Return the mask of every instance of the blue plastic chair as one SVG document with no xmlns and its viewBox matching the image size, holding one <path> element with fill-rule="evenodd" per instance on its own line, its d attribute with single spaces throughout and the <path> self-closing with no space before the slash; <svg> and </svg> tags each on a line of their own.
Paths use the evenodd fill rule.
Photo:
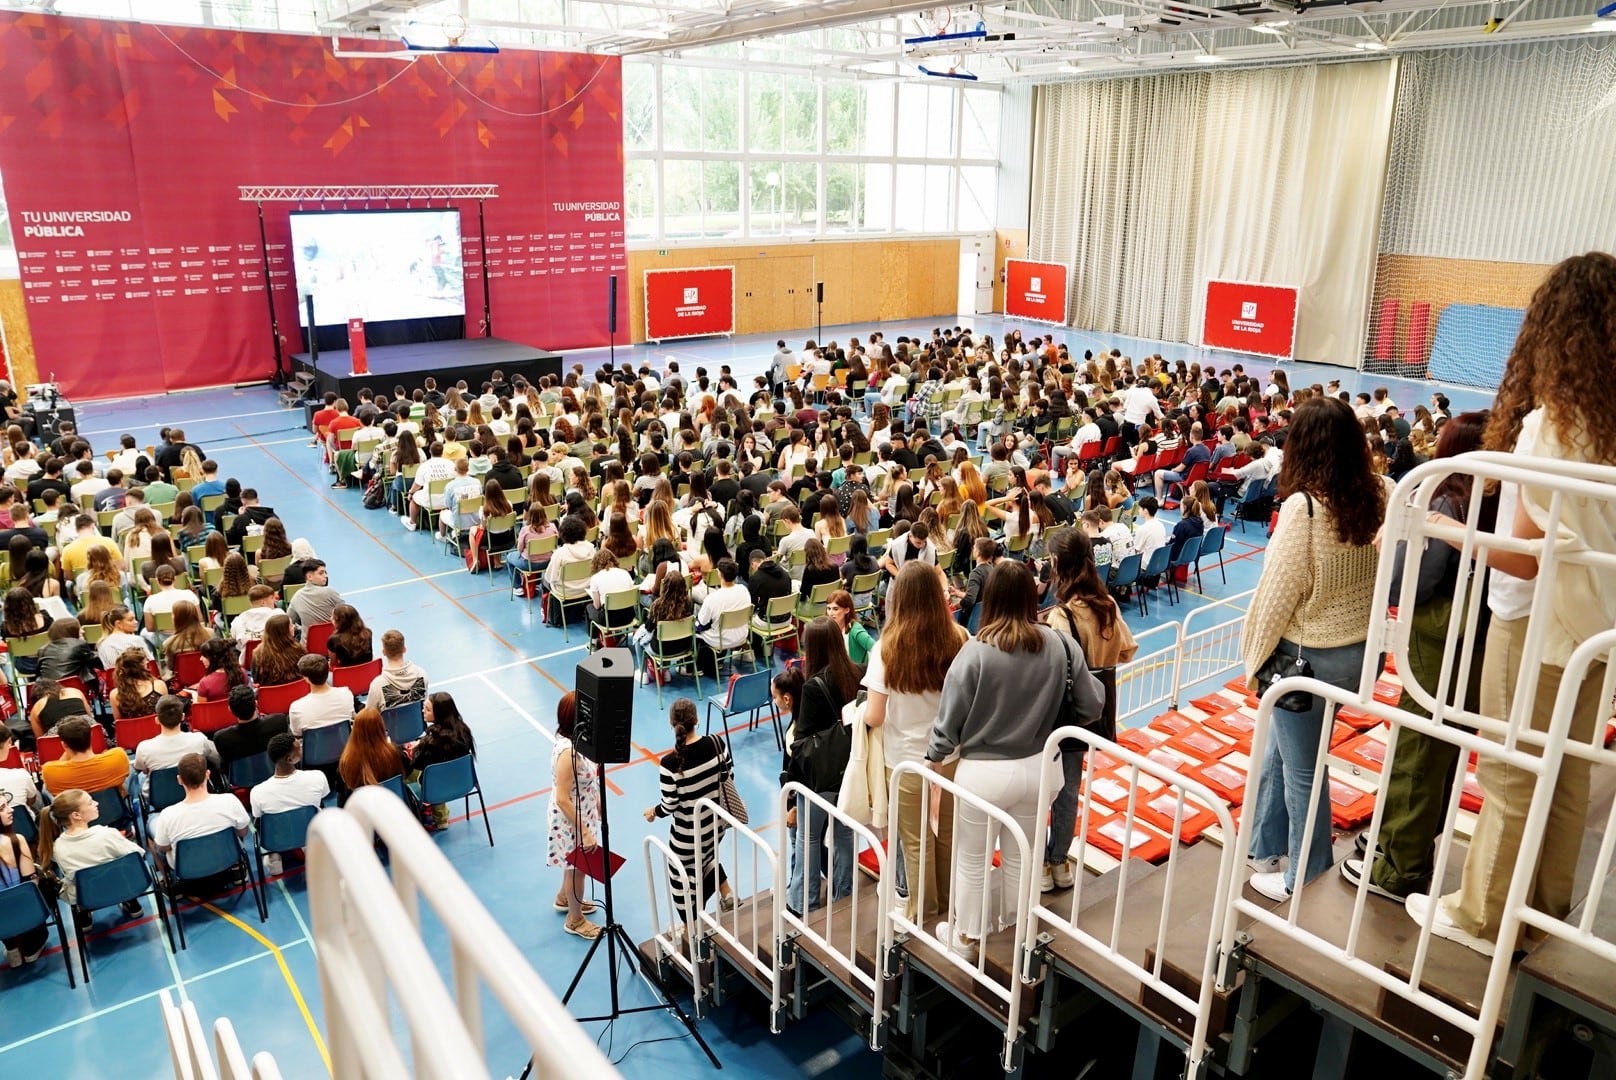
<svg viewBox="0 0 1616 1080">
<path fill-rule="evenodd" d="M 17 804 L 13 805 L 13 829 L 18 838 L 31 846 L 37 842 L 37 822 L 33 813 L 26 805 Z"/>
<path fill-rule="evenodd" d="M 397 746 L 401 747 L 422 737 L 424 733 L 423 701 L 412 701 L 381 710 L 381 715 L 390 740 Z"/>
<path fill-rule="evenodd" d="M 1181 547 L 1178 556 L 1170 561 L 1165 577 L 1169 603 L 1174 605 L 1180 599 L 1176 574 L 1179 569 L 1185 569 L 1187 581 L 1188 573 L 1194 569 L 1200 550 L 1200 537 L 1185 540 Z"/>
<path fill-rule="evenodd" d="M 494 844 L 491 828 L 472 756 L 468 754 L 448 761 L 429 765 L 422 771 L 419 783 L 407 785 L 419 803 L 433 805 L 449 803 L 458 798 L 465 801 L 464 813 L 469 817 L 469 797 L 476 794 L 490 845 Z"/>
<path fill-rule="evenodd" d="M 1220 525 L 1209 529 L 1204 533 L 1195 563 L 1195 570 L 1198 589 L 1204 592 L 1201 576 L 1200 560 L 1214 554 L 1218 557 L 1220 573 L 1223 583 L 1227 584 L 1224 555 L 1225 543 L 1229 527 Z"/>
<path fill-rule="evenodd" d="M 266 751 L 247 757 L 231 761 L 226 770 L 229 783 L 236 788 L 250 789 L 273 775 L 273 767 Z"/>
<path fill-rule="evenodd" d="M 267 907 L 241 840 L 232 828 L 227 827 L 211 834 L 177 841 L 171 854 L 169 871 L 164 876 L 163 887 L 174 906 L 180 949 L 186 948 L 183 920 L 179 916 L 179 903 L 185 883 L 209 878 L 233 869 L 240 869 L 253 896 L 262 922 L 267 921 Z"/>
<path fill-rule="evenodd" d="M 409 801 L 403 776 L 399 774 L 388 778 L 375 785 L 393 793 L 406 803 Z"/>
<path fill-rule="evenodd" d="M 169 921 L 162 893 L 157 887 L 144 855 L 138 852 L 131 852 L 109 862 L 79 870 L 74 877 L 75 899 L 73 904 L 76 944 L 80 957 L 82 974 L 87 984 L 90 980 L 86 931 L 93 911 L 127 902 L 151 893 L 171 950 L 174 946 L 173 928 Z"/>
<path fill-rule="evenodd" d="M 724 693 L 709 696 L 707 703 L 706 734 L 710 734 L 714 708 L 719 709 L 722 728 L 728 729 L 728 721 L 733 715 L 749 714 L 751 721 L 749 730 L 755 730 L 761 709 L 768 708 L 773 723 L 777 745 L 783 748 L 784 740 L 779 716 L 770 693 L 773 670 L 763 670 L 747 674 L 733 674 Z"/>
<path fill-rule="evenodd" d="M 117 829 L 127 828 L 138 830 L 139 819 L 125 792 L 122 787 L 110 787 L 91 793 L 92 797 L 99 807 L 98 824 Z"/>
<path fill-rule="evenodd" d="M 1141 556 L 1136 553 L 1127 556 L 1116 564 L 1110 583 L 1110 588 L 1114 595 L 1124 599 L 1137 590 L 1140 574 Z M 1144 613 L 1142 596 L 1140 602 L 1141 613 Z"/>
<path fill-rule="evenodd" d="M 317 768 L 336 765 L 340 758 L 351 731 L 351 721 L 343 721 L 339 723 L 306 729 L 302 735 L 303 766 L 310 768 Z"/>
<path fill-rule="evenodd" d="M 143 817 L 149 836 L 149 822 L 152 815 L 184 800 L 184 791 L 178 780 L 177 766 L 151 770 L 145 790 L 141 797 Z"/>
<path fill-rule="evenodd" d="M 255 831 L 255 852 L 260 882 L 265 880 L 263 857 L 269 854 L 285 854 L 305 847 L 308 829 L 318 811 L 316 807 L 308 806 L 263 815 L 257 819 Z"/>
<path fill-rule="evenodd" d="M 1145 595 L 1151 590 L 1146 585 L 1146 579 L 1153 579 L 1159 584 L 1162 578 L 1168 571 L 1170 559 L 1170 547 L 1164 544 L 1152 553 L 1149 561 L 1139 571 L 1140 580 L 1135 591 L 1139 598 L 1142 615 L 1148 615 L 1148 608 Z"/>
<path fill-rule="evenodd" d="M 30 879 L 0 891 L 0 939 L 9 939 L 43 926 L 54 925 L 71 989 L 76 986 L 59 907 L 46 901 L 35 880 Z"/>
</svg>

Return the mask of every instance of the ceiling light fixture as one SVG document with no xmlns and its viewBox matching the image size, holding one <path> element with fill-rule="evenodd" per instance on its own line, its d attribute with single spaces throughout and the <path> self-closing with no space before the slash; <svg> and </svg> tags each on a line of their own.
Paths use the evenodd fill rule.
<svg viewBox="0 0 1616 1080">
<path fill-rule="evenodd" d="M 1616 33 L 1616 19 L 1602 18 L 1597 18 L 1584 28 L 1584 32 L 1591 33 Z"/>
<path fill-rule="evenodd" d="M 1385 51 L 1389 48 L 1387 44 L 1378 40 L 1372 40 L 1370 41 L 1360 41 L 1354 43 L 1355 48 L 1365 51 Z"/>
<path fill-rule="evenodd" d="M 1208 53 L 1202 53 L 1194 57 L 1195 62 L 1205 64 L 1214 64 L 1224 62 L 1226 58 L 1219 55 Z"/>
</svg>

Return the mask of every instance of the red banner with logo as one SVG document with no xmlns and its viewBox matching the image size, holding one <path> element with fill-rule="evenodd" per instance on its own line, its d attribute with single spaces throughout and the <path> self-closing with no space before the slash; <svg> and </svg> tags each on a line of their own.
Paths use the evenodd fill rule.
<svg viewBox="0 0 1616 1080">
<path fill-rule="evenodd" d="M 646 338 L 653 341 L 704 336 L 733 334 L 735 325 L 735 272 L 733 267 L 704 267 L 645 271 L 645 300 Z"/>
<path fill-rule="evenodd" d="M 1005 315 L 1057 324 L 1065 324 L 1067 315 L 1068 277 L 1067 267 L 1062 264 L 1010 259 L 1006 261 Z"/>
<path fill-rule="evenodd" d="M 288 214 L 323 204 L 263 203 L 270 281 L 266 284 L 258 205 L 240 200 L 240 185 L 371 186 L 495 184 L 499 195 L 483 204 L 487 251 L 480 242 L 477 201 L 448 200 L 460 212 L 467 336 L 480 336 L 485 287 L 495 335 L 558 351 L 607 344 L 606 276 L 626 272 L 622 211 L 623 176 L 620 61 L 612 56 L 528 51 L 425 55 L 413 61 L 333 57 L 331 39 L 0 12 L 0 164 L 38 362 L 71 397 L 107 397 L 267 379 L 275 368 L 269 304 L 274 306 L 286 354 L 301 350 Z M 382 209 L 359 194 L 324 209 Z"/>
<path fill-rule="evenodd" d="M 1290 359 L 1294 353 L 1296 318 L 1299 294 L 1295 288 L 1272 285 L 1218 281 L 1209 281 L 1207 285 L 1202 341 L 1202 346 Z"/>
</svg>

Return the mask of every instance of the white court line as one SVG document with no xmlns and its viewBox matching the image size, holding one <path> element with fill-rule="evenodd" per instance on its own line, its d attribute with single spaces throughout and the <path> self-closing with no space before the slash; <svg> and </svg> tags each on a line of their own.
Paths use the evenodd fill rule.
<svg viewBox="0 0 1616 1080">
<path fill-rule="evenodd" d="M 164 992 L 173 987 L 163 987 L 62 1023 L 0 1047 L 0 1055 L 132 1006 L 156 999 Z M 203 972 L 184 980 L 185 984 L 191 984 L 257 961 L 272 958 L 274 954 L 265 950 Z M 296 941 L 284 946 L 276 946 L 283 952 L 307 942 Z"/>
<path fill-rule="evenodd" d="M 529 713 L 518 704 L 496 684 L 479 672 L 478 678 L 515 711 L 532 727 L 553 744 L 556 740 L 555 735 L 549 731 Z"/>
<path fill-rule="evenodd" d="M 544 654 L 519 659 L 500 665 L 443 679 L 433 679 L 430 684 L 435 687 L 472 679 L 480 678 L 485 675 L 531 664 L 584 650 L 586 646 L 582 644 Z"/>
<path fill-rule="evenodd" d="M 388 589 L 400 586 L 434 579 L 455 574 L 465 574 L 464 569 L 459 568 L 418 576 L 388 583 L 351 590 L 342 595 L 349 596 Z"/>
<path fill-rule="evenodd" d="M 308 436 L 300 436 L 294 438 L 279 440 L 229 445 L 209 448 L 208 452 L 210 456 L 217 453 L 246 449 L 256 449 L 265 447 L 308 442 Z"/>
<path fill-rule="evenodd" d="M 202 418 L 189 418 L 156 426 L 180 427 L 225 420 L 233 420 L 249 416 L 281 414 L 289 414 L 300 411 L 282 408 L 277 409 Z M 84 435 L 123 433 L 131 431 L 131 424 L 120 427 L 79 432 Z"/>
</svg>

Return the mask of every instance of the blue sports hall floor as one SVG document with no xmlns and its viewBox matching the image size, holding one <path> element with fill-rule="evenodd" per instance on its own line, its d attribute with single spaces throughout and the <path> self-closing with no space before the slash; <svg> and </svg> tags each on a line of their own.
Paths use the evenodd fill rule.
<svg viewBox="0 0 1616 1080">
<path fill-rule="evenodd" d="M 384 511 L 364 511 L 357 491 L 331 490 L 297 412 L 279 407 L 271 389 L 253 386 L 82 404 L 78 425 L 100 451 L 127 431 L 147 445 L 161 426 L 177 426 L 281 514 L 292 537 L 305 537 L 331 566 L 331 583 L 356 605 L 374 630 L 400 628 L 435 689 L 451 691 L 476 734 L 480 775 L 497 844 L 489 848 L 479 821 L 459 819 L 434 839 L 537 970 L 560 994 L 587 947 L 550 908 L 558 876 L 544 865 L 549 767 L 555 707 L 584 651 L 582 636 L 544 627 L 501 576 L 471 575 L 427 533 L 410 533 Z M 116 927 L 102 913 L 91 949 L 92 983 L 69 989 L 55 950 L 30 968 L 0 971 L 0 1077 L 35 1075 L 155 1077 L 172 1074 L 156 998 L 165 989 L 194 1002 L 205 1026 L 229 1017 L 247 1054 L 269 1050 L 289 1079 L 322 1075 L 329 1069 L 320 1032 L 322 1009 L 302 870 L 292 869 L 268 888 L 270 921 L 260 925 L 249 899 L 184 912 L 189 949 L 171 954 L 152 916 Z M 761 1012 L 731 1005 L 705 1019 L 701 1029 L 728 1071 L 761 1076 L 878 1077 L 882 1060 L 825 1009 L 771 1037 Z M 634 741 L 642 754 L 610 773 L 614 847 L 629 857 L 616 889 L 620 920 L 637 942 L 650 932 L 641 842 L 649 829 L 640 812 L 657 798 L 655 758 L 671 745 L 665 716 L 650 685 L 635 691 Z M 700 1051 L 672 1020 L 654 1012 L 622 1019 L 609 1034 L 590 1024 L 626 1077 L 695 1076 L 709 1069 Z M 620 348 L 616 358 L 661 367 L 674 358 L 688 377 L 697 365 L 731 364 L 743 387 L 767 364 L 777 336 L 798 345 L 813 331 Z M 1260 572 L 1263 531 L 1254 527 L 1230 534 L 1226 582 L 1207 576 L 1205 595 L 1185 589 L 1182 605 L 1153 602 L 1147 618 L 1130 605 L 1128 618 L 1136 634 L 1215 600 L 1253 588 Z M 1352 392 L 1385 384 L 1407 409 L 1442 388 L 1458 409 L 1486 406 L 1490 393 L 1316 365 L 1288 364 L 1292 385 L 1337 378 Z M 779 758 L 771 732 L 761 728 L 734 735 L 738 780 L 755 822 L 772 822 Z M 1112 348 L 1267 372 L 1267 360 L 1058 329 L 1054 333 L 1076 353 Z M 527 1054 L 496 1008 L 487 1008 L 488 1072 L 518 1075 Z M 827 339 L 883 332 L 927 336 L 941 319 L 825 329 Z M 605 1011 L 604 961 L 596 961 L 575 1003 L 585 1015 Z M 998 338 L 1007 326 L 1001 317 L 977 317 L 968 324 Z M 651 1002 L 637 979 L 624 979 L 625 1005 Z M 429 918 L 425 936 L 440 962 L 447 956 L 444 940 Z M 568 355 L 592 367 L 606 358 L 606 349 Z M 688 679 L 679 678 L 672 693 L 692 693 Z"/>
</svg>

